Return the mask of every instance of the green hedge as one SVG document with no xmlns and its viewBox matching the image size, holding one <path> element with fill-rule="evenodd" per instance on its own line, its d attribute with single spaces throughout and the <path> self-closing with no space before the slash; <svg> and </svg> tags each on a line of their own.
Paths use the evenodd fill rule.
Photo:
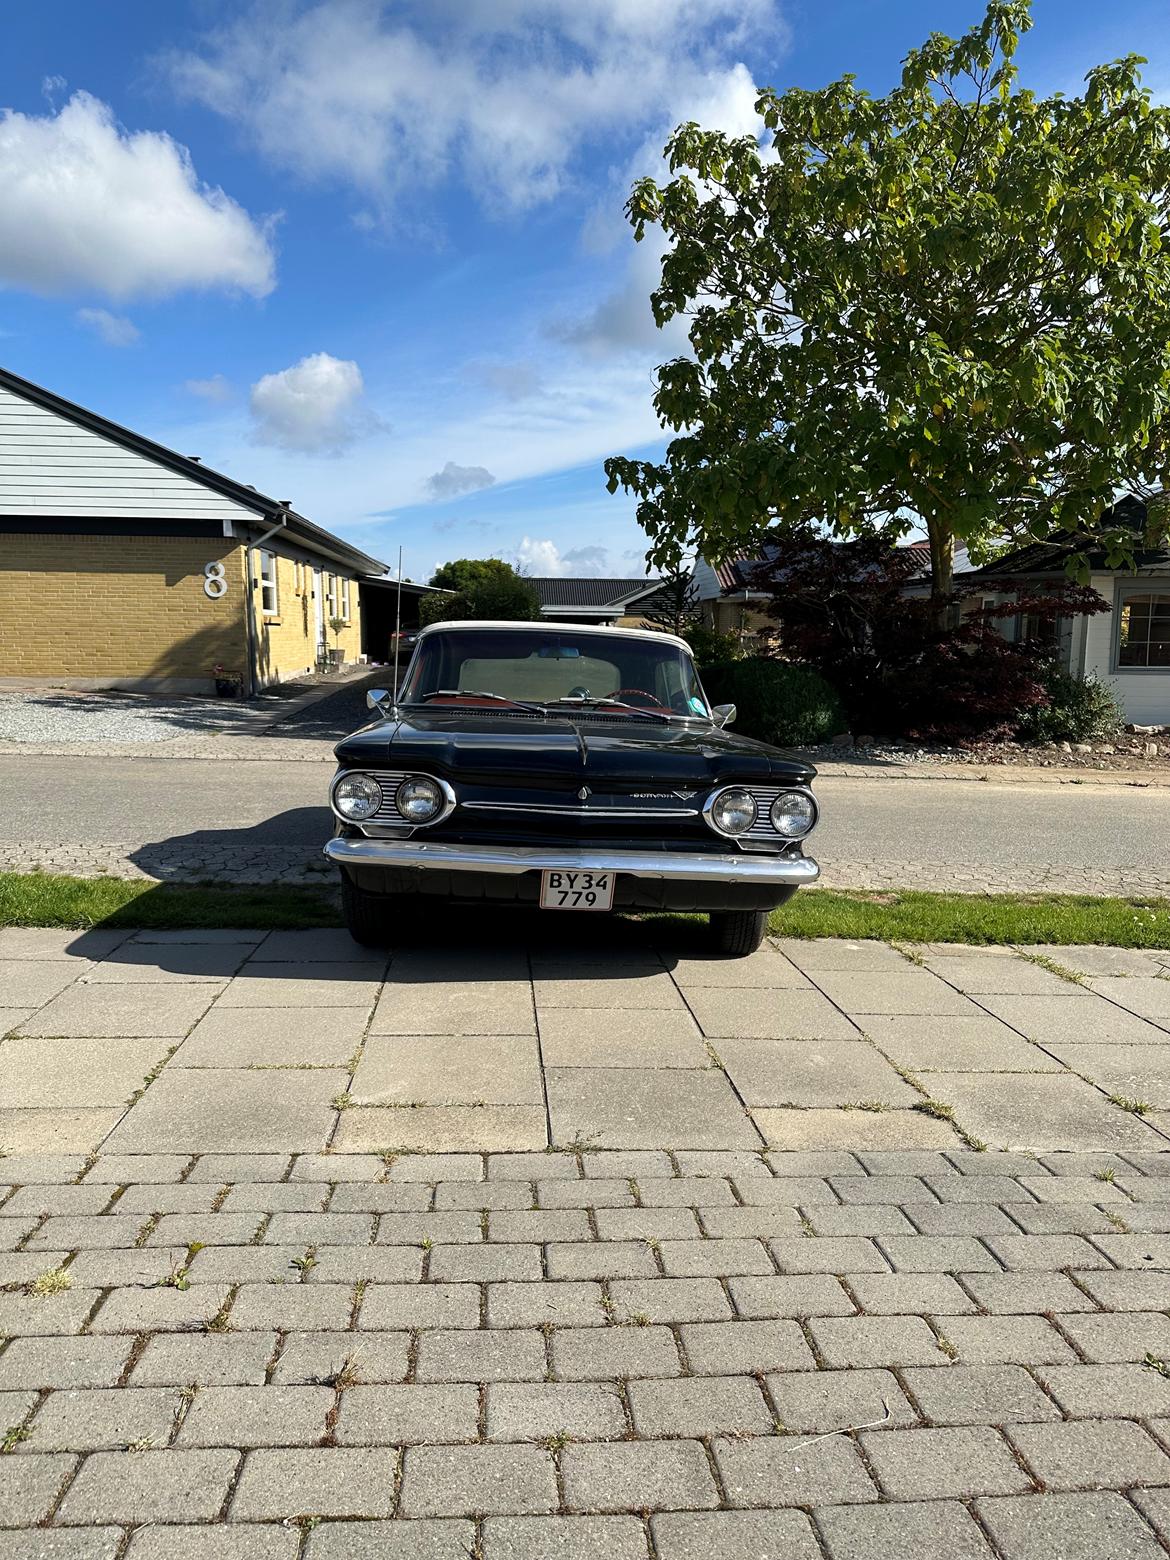
<svg viewBox="0 0 1170 1560">
<path fill-rule="evenodd" d="M 715 704 L 735 703 L 737 711 L 734 729 L 743 734 L 774 745 L 803 747 L 823 743 L 849 726 L 837 693 L 821 674 L 806 666 L 772 659 L 750 658 L 716 663 L 701 669 L 702 682 L 709 698 Z"/>
</svg>

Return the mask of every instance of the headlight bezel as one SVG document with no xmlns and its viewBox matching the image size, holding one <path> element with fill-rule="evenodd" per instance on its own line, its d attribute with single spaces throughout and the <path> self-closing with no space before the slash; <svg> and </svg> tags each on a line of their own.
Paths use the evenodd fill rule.
<svg viewBox="0 0 1170 1560">
<path fill-rule="evenodd" d="M 744 838 L 759 821 L 759 801 L 747 785 L 729 784 L 716 789 L 707 798 L 703 808 L 704 819 L 712 830 L 724 838 L 737 840 Z M 724 827 L 718 818 L 718 810 L 732 795 L 747 797 L 752 806 L 752 817 L 742 829 L 735 830 Z"/>
<path fill-rule="evenodd" d="M 331 782 L 329 794 L 331 810 L 341 823 L 366 831 L 428 829 L 448 818 L 457 805 L 457 797 L 451 785 L 439 776 L 419 771 L 386 771 L 356 767 L 337 771 Z M 420 780 L 435 788 L 441 799 L 441 806 L 426 819 L 412 818 L 401 810 L 397 804 L 402 788 Z M 345 783 L 356 779 L 367 782 L 378 789 L 379 797 L 376 808 L 359 816 L 347 814 L 339 805 L 338 792 Z"/>
<path fill-rule="evenodd" d="M 819 810 L 816 800 L 811 791 L 802 787 L 791 787 L 779 792 L 773 799 L 768 810 L 768 821 L 772 828 L 780 838 L 791 841 L 805 839 L 818 824 Z M 776 816 L 781 804 L 791 798 L 795 798 L 808 809 L 808 819 L 807 826 L 798 830 L 780 828 Z"/>
<path fill-rule="evenodd" d="M 442 784 L 437 777 L 423 773 L 410 773 L 403 778 L 394 791 L 393 806 L 402 822 L 415 827 L 426 827 L 434 824 L 442 815 L 447 805 L 447 797 Z M 404 793 L 411 788 L 425 788 L 433 792 L 434 806 L 425 816 L 417 816 L 407 812 L 404 805 Z"/>
<path fill-rule="evenodd" d="M 384 805 L 385 794 L 380 783 L 375 776 L 364 770 L 347 770 L 337 775 L 331 787 L 330 799 L 332 808 L 336 815 L 346 823 L 359 824 L 370 821 Z M 344 810 L 339 794 L 344 785 L 360 785 L 368 786 L 367 797 L 371 804 L 367 811 L 351 812 Z"/>
</svg>

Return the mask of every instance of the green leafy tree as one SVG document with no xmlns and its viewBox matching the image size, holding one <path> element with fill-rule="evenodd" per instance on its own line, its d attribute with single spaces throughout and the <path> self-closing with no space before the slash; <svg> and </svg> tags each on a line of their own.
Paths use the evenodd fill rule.
<svg viewBox="0 0 1170 1560">
<path fill-rule="evenodd" d="M 453 592 L 449 595 L 426 596 L 420 602 L 420 621 L 424 624 L 439 621 L 464 620 L 536 620 L 540 615 L 539 601 L 531 584 L 510 565 L 497 559 L 471 560 L 464 559 L 445 564 L 432 575 L 430 583 Z"/>
<path fill-rule="evenodd" d="M 1104 514 L 1120 487 L 1151 500 L 1166 483 L 1170 416 L 1170 108 L 1154 105 L 1140 83 L 1137 55 L 1090 70 L 1082 96 L 1040 98 L 1017 85 L 1017 37 L 1031 26 L 1029 0 L 993 0 L 982 22 L 957 41 L 936 33 L 907 57 L 898 87 L 872 98 L 848 76 L 820 90 L 763 91 L 758 103 L 772 146 L 684 124 L 669 141 L 670 182 L 639 181 L 626 208 L 637 239 L 656 226 L 668 245 L 651 305 L 659 326 L 687 314 L 691 352 L 660 367 L 654 406 L 673 438 L 661 463 L 613 457 L 605 463 L 610 488 L 634 492 L 655 565 L 668 566 L 693 546 L 711 560 L 757 546 L 767 529 L 817 521 L 841 536 L 921 522 L 930 540 L 932 591 L 939 615 L 949 594 L 956 538 L 976 555 L 1006 534 L 1021 538 L 1064 534 L 1082 543 L 1070 567 L 1083 576 L 1088 542 L 1104 542 L 1111 566 L 1130 562 L 1136 537 Z M 1151 525 L 1163 532 L 1165 511 L 1154 504 Z"/>
</svg>

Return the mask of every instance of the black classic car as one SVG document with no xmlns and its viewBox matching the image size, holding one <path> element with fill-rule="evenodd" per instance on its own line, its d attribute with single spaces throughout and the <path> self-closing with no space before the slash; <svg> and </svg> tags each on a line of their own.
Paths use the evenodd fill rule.
<svg viewBox="0 0 1170 1560">
<path fill-rule="evenodd" d="M 421 898 L 540 907 L 546 910 L 708 912 L 716 946 L 731 955 L 759 947 L 770 911 L 819 874 L 801 846 L 817 820 L 812 768 L 769 746 L 727 731 L 735 707 L 709 707 L 686 642 L 662 632 L 516 622 L 447 622 L 423 629 L 397 697 L 372 691 L 366 700 L 380 717 L 340 743 L 329 796 L 337 827 L 324 852 L 340 869 L 345 919 L 356 941 L 384 943 Z"/>
</svg>

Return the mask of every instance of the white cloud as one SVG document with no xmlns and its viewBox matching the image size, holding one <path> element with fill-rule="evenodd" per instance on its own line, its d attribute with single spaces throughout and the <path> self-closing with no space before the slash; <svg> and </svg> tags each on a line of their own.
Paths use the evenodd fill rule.
<svg viewBox="0 0 1170 1560">
<path fill-rule="evenodd" d="M 435 472 L 427 478 L 425 486 L 432 499 L 450 499 L 472 492 L 481 490 L 494 484 L 495 478 L 492 473 L 482 466 L 459 466 L 449 459 L 440 471 Z"/>
<path fill-rule="evenodd" d="M 184 384 L 184 388 L 188 393 L 212 403 L 223 403 L 231 399 L 234 394 L 233 388 L 225 376 L 218 373 L 204 379 L 188 379 Z"/>
<path fill-rule="evenodd" d="M 86 93 L 77 93 L 57 112 L 39 116 L 0 110 L 0 284 L 47 295 L 96 290 L 115 299 L 166 296 L 182 290 L 217 288 L 264 296 L 274 287 L 274 257 L 266 230 L 223 191 L 200 183 L 187 150 L 162 132 L 129 132 L 117 124 L 109 107 Z"/>
<path fill-rule="evenodd" d="M 525 535 L 514 553 L 515 562 L 522 572 L 542 577 L 555 576 L 600 577 L 607 571 L 609 556 L 607 549 L 599 545 L 587 545 L 562 552 L 555 542 L 548 538 L 538 539 Z"/>
<path fill-rule="evenodd" d="M 552 197 L 565 187 L 580 149 L 602 135 L 639 141 L 648 130 L 679 117 L 678 105 L 701 96 L 752 38 L 782 36 L 776 0 L 403 0 L 393 7 L 378 0 L 289 0 L 276 5 L 259 0 L 194 51 L 170 55 L 167 64 L 177 90 L 244 126 L 266 156 L 306 177 L 351 185 L 383 213 L 402 195 L 441 183 L 454 172 L 486 202 L 520 210 Z"/>
<path fill-rule="evenodd" d="M 356 362 L 338 359 L 323 352 L 306 357 L 283 371 L 265 375 L 251 387 L 250 405 L 254 421 L 253 436 L 260 443 L 302 453 L 336 453 L 370 429 L 371 419 L 362 409 L 363 378 Z"/>
<path fill-rule="evenodd" d="M 140 331 L 130 319 L 113 313 L 103 308 L 80 308 L 76 316 L 79 322 L 95 331 L 106 344 L 117 347 L 127 347 L 140 339 Z"/>
</svg>

